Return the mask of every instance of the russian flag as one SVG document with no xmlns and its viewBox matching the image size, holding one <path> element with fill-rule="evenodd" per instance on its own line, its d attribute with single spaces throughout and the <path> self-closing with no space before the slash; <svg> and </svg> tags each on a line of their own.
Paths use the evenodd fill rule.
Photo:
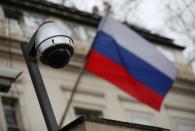
<svg viewBox="0 0 195 131">
<path fill-rule="evenodd" d="M 152 45 L 147 41 L 124 25 L 108 16 L 102 19 L 98 28 L 97 33 L 95 38 L 90 52 L 88 56 L 86 65 L 85 69 L 104 79 L 105 79 L 113 84 L 130 95 L 136 98 L 140 101 L 146 104 L 159 111 L 163 100 L 171 87 L 177 74 L 175 66 L 166 58 Z"/>
</svg>

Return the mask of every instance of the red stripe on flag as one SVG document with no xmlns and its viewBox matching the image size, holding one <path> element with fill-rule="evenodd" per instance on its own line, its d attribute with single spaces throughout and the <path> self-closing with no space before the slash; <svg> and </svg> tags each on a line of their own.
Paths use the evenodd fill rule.
<svg viewBox="0 0 195 131">
<path fill-rule="evenodd" d="M 136 98 L 142 102 L 146 104 L 159 111 L 160 109 L 161 104 L 163 100 L 163 97 L 156 93 L 152 90 L 147 87 L 138 81 L 133 78 L 124 68 L 106 57 L 95 51 L 91 51 L 88 58 L 85 69 L 103 78 L 112 83 L 130 95 L 134 96 Z"/>
</svg>

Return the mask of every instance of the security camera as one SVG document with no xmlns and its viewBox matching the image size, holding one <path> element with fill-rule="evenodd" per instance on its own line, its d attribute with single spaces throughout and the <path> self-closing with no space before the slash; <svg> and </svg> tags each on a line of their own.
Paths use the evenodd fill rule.
<svg viewBox="0 0 195 131">
<path fill-rule="evenodd" d="M 61 68 L 65 66 L 69 61 L 74 52 L 73 44 L 73 40 L 68 36 L 67 36 L 65 31 L 59 26 L 55 23 L 51 21 L 48 21 L 39 26 L 39 27 L 31 39 L 29 47 L 30 52 L 36 56 L 37 57 L 39 57 L 42 62 L 43 63 L 50 66 L 54 68 Z M 34 48 L 34 50 L 33 51 L 30 49 Z"/>
<path fill-rule="evenodd" d="M 45 22 L 36 30 L 31 39 L 28 43 L 22 43 L 21 46 L 23 56 L 27 65 L 28 69 L 38 100 L 44 117 L 48 130 L 57 131 L 58 129 L 58 125 L 56 121 L 55 115 L 53 112 L 47 92 L 45 88 L 43 80 L 38 66 L 37 59 L 38 58 L 40 58 L 43 63 L 52 67 L 56 68 L 60 68 L 66 65 L 69 61 L 74 52 L 73 43 L 72 39 L 66 35 L 66 32 L 53 22 Z"/>
<path fill-rule="evenodd" d="M 53 22 L 49 21 L 42 24 L 39 28 L 36 33 L 35 40 L 35 50 L 38 56 L 44 64 L 49 65 L 52 67 L 56 68 L 60 68 L 66 65 L 69 61 L 74 52 L 73 44 L 73 40 L 69 37 L 67 36 L 65 31 Z"/>
</svg>

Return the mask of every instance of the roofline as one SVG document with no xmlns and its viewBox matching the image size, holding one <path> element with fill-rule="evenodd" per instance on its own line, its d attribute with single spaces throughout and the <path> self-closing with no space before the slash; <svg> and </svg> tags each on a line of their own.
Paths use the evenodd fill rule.
<svg viewBox="0 0 195 131">
<path fill-rule="evenodd" d="M 92 116 L 82 116 L 78 118 L 67 125 L 60 130 L 61 131 L 68 131 L 72 129 L 73 128 L 74 128 L 80 124 L 84 123 L 85 122 L 93 122 L 101 124 L 105 124 L 108 125 L 121 127 L 132 128 L 144 130 L 153 131 L 170 131 L 169 129 L 165 129 L 163 128 L 157 127 L 146 125 L 131 123 L 127 122 L 123 122 L 115 120 L 111 120 L 102 118 L 96 118 Z"/>
<path fill-rule="evenodd" d="M 47 15 L 52 15 L 59 18 L 75 22 L 81 24 L 97 28 L 98 25 L 102 17 L 93 15 L 89 13 L 83 12 L 76 9 L 67 7 L 53 3 L 47 1 L 37 0 L 1 0 L 0 3 L 7 6 L 16 8 L 18 10 L 23 10 L 31 12 L 38 12 Z M 127 25 L 132 29 L 138 33 L 146 39 L 154 43 L 159 45 L 166 46 L 177 49 L 181 50 L 185 49 L 185 47 L 177 45 L 172 41 L 174 40 L 164 37 L 163 37 L 157 34 L 154 34 L 147 30 L 140 28 L 136 26 L 125 23 Z M 49 8 L 50 10 L 47 9 Z"/>
</svg>

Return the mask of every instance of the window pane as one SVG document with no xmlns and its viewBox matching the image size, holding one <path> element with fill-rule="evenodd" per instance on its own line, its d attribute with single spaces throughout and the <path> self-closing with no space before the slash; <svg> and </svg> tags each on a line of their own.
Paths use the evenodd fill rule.
<svg viewBox="0 0 195 131">
<path fill-rule="evenodd" d="M 194 74 L 195 72 L 195 61 L 193 62 L 192 63 L 192 67 Z"/>
<path fill-rule="evenodd" d="M 4 12 L 6 18 L 13 19 L 19 21 L 20 21 L 22 17 L 22 13 L 19 11 L 13 8 L 9 8 L 5 7 L 3 8 Z"/>
<path fill-rule="evenodd" d="M 143 114 L 139 113 L 135 112 L 137 113 L 130 113 L 129 122 L 135 123 L 138 124 L 149 125 L 153 125 L 153 123 L 152 118 L 153 118 L 151 114 Z"/>
<path fill-rule="evenodd" d="M 19 131 L 19 127 L 17 122 L 16 111 L 16 107 L 17 103 L 16 99 L 10 98 L 4 98 L 2 99 L 4 114 L 7 126 L 8 131 Z"/>
<path fill-rule="evenodd" d="M 80 26 L 79 29 L 79 34 L 81 39 L 83 40 L 87 40 L 87 35 L 84 27 Z"/>
<path fill-rule="evenodd" d="M 3 100 L 3 104 L 4 108 L 13 108 L 15 105 L 14 106 L 15 100 L 16 99 L 6 98 L 1 99 Z"/>
<path fill-rule="evenodd" d="M 19 129 L 17 128 L 8 128 L 8 131 L 19 131 Z"/>
<path fill-rule="evenodd" d="M 103 116 L 101 111 L 87 109 L 79 108 L 75 108 L 75 113 L 76 117 L 79 117 L 83 115 L 83 116 L 87 116 L 98 117 L 102 117 Z"/>
<path fill-rule="evenodd" d="M 5 117 L 6 117 L 6 121 L 8 126 L 11 125 L 17 125 L 16 119 L 15 112 L 14 110 L 10 110 L 4 109 Z"/>
<path fill-rule="evenodd" d="M 73 31 L 71 29 L 72 27 L 66 23 L 63 25 L 63 27 L 66 32 L 68 36 L 73 36 Z"/>
<path fill-rule="evenodd" d="M 178 131 L 195 131 L 195 125 L 188 124 L 178 123 L 180 124 L 176 124 Z"/>
<path fill-rule="evenodd" d="M 86 29 L 86 33 L 88 36 L 88 40 L 89 38 L 90 44 L 92 42 L 96 34 L 96 31 L 92 29 L 88 29 L 90 28 Z"/>
<path fill-rule="evenodd" d="M 134 123 L 147 125 L 151 125 L 151 119 L 143 116 L 135 116 L 137 117 L 133 117 L 132 122 Z"/>
<path fill-rule="evenodd" d="M 24 21 L 28 28 L 29 27 L 36 28 L 43 23 L 44 20 L 41 18 L 37 17 L 27 14 L 25 14 L 24 19 Z"/>
</svg>

